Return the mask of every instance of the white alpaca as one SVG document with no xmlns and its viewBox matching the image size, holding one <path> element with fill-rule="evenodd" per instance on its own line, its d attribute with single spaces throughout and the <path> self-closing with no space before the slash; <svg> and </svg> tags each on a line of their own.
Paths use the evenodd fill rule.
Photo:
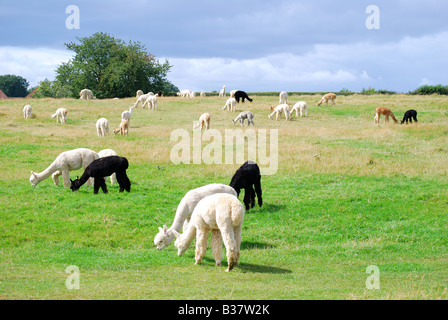
<svg viewBox="0 0 448 320">
<path fill-rule="evenodd" d="M 129 120 L 123 118 L 120 124 L 119 128 L 113 130 L 115 135 L 116 134 L 117 134 L 119 131 L 121 135 L 128 135 L 129 125 Z"/>
<path fill-rule="evenodd" d="M 201 92 L 200 95 L 200 97 L 206 97 L 206 93 L 205 92 Z"/>
<path fill-rule="evenodd" d="M 209 129 L 210 125 L 210 117 L 209 113 L 203 113 L 199 118 L 199 120 L 197 124 L 193 126 L 193 129 L 196 129 L 200 127 L 201 130 L 205 128 L 205 130 Z"/>
<path fill-rule="evenodd" d="M 117 156 L 117 154 L 114 150 L 110 149 L 105 149 L 98 152 L 99 159 L 100 158 L 110 156 Z M 114 173 L 110 176 L 110 180 L 111 184 L 115 184 L 117 182 L 116 178 L 116 174 Z M 106 177 L 103 178 L 106 180 Z"/>
<path fill-rule="evenodd" d="M 122 120 L 128 120 L 129 123 L 132 115 L 132 111 L 134 107 L 135 106 L 131 106 L 129 109 L 129 111 L 127 110 L 123 111 L 121 115 Z"/>
<path fill-rule="evenodd" d="M 248 127 L 251 123 L 254 127 L 254 123 L 253 121 L 254 115 L 252 112 L 248 111 L 244 111 L 240 113 L 233 121 L 234 124 L 239 120 L 242 128 L 245 119 L 247 119 L 248 123 Z"/>
<path fill-rule="evenodd" d="M 40 173 L 38 173 L 31 171 L 30 182 L 33 187 L 51 175 L 54 183 L 56 186 L 59 185 L 59 176 L 62 175 L 63 179 L 63 186 L 69 188 L 70 186 L 70 180 L 69 171 L 76 170 L 81 168 L 85 169 L 91 162 L 99 157 L 97 153 L 89 149 L 81 148 L 63 152 L 53 161 L 53 163 L 49 167 Z M 91 178 L 88 184 L 93 184 L 93 178 Z"/>
<path fill-rule="evenodd" d="M 336 94 L 332 93 L 326 93 L 321 99 L 316 105 L 316 106 L 320 106 L 322 103 L 326 103 L 327 106 L 330 99 L 333 107 L 335 104 Z"/>
<path fill-rule="evenodd" d="M 195 98 L 196 94 L 195 90 L 194 92 L 193 90 L 190 94 L 190 98 Z"/>
<path fill-rule="evenodd" d="M 90 100 L 94 98 L 93 95 L 92 91 L 88 89 L 84 89 L 80 91 L 79 95 L 81 100 Z"/>
<path fill-rule="evenodd" d="M 97 120 L 96 125 L 97 132 L 98 136 L 104 136 L 108 134 L 109 134 L 109 124 L 107 119 L 105 118 L 101 118 Z"/>
<path fill-rule="evenodd" d="M 231 90 L 229 94 L 230 94 L 230 97 L 234 97 L 236 92 L 240 90 Z"/>
<path fill-rule="evenodd" d="M 280 114 L 281 115 L 283 113 L 285 114 L 285 118 L 286 120 L 290 120 L 290 109 L 289 105 L 285 104 L 282 104 L 278 105 L 268 117 L 270 118 L 268 119 L 272 119 L 273 115 L 276 114 L 276 120 L 278 120 Z"/>
<path fill-rule="evenodd" d="M 283 91 L 281 93 L 280 91 L 279 98 L 279 104 L 287 104 L 288 96 L 287 92 Z"/>
<path fill-rule="evenodd" d="M 136 94 L 136 98 L 138 98 L 142 95 L 144 94 L 142 90 L 137 90 Z"/>
<path fill-rule="evenodd" d="M 28 119 L 32 117 L 32 107 L 29 105 L 25 105 L 23 109 L 23 113 L 24 119 Z"/>
<path fill-rule="evenodd" d="M 67 115 L 67 110 L 64 108 L 58 108 L 55 113 L 56 114 L 51 115 L 52 118 L 56 118 L 56 122 L 58 123 L 58 122 L 62 123 L 66 123 Z"/>
<path fill-rule="evenodd" d="M 158 250 L 161 250 L 171 243 L 174 238 L 174 231 L 180 232 L 181 228 L 185 231 L 187 227 L 194 209 L 199 201 L 207 196 L 218 193 L 226 193 L 237 196 L 236 192 L 232 187 L 223 184 L 213 183 L 188 191 L 181 200 L 177 208 L 173 223 L 168 229 L 166 225 L 163 225 L 163 228 L 159 227 L 159 232 L 154 239 L 154 243 L 157 247 Z"/>
<path fill-rule="evenodd" d="M 137 107 L 139 102 L 141 103 L 141 107 L 143 108 L 144 104 L 146 101 L 150 96 L 154 96 L 154 93 L 152 92 L 150 92 L 146 94 L 140 94 L 142 95 L 138 96 L 136 101 L 133 106 L 133 107 Z"/>
<path fill-rule="evenodd" d="M 304 101 L 298 101 L 293 107 L 291 111 L 291 114 L 293 114 L 295 110 L 296 114 L 296 118 L 298 118 L 299 111 L 300 113 L 300 117 L 302 117 L 302 115 L 307 116 L 307 103 Z"/>
<path fill-rule="evenodd" d="M 233 97 L 229 98 L 226 102 L 226 103 L 222 109 L 224 110 L 225 108 L 225 110 L 230 109 L 228 110 L 234 112 L 236 108 L 236 103 L 237 103 L 235 98 Z"/>
<path fill-rule="evenodd" d="M 244 207 L 236 196 L 228 194 L 215 194 L 206 197 L 199 202 L 192 213 L 191 220 L 187 228 L 182 235 L 176 231 L 172 231 L 176 237 L 175 245 L 178 250 L 178 256 L 181 256 L 188 248 L 196 235 L 195 264 L 200 264 L 206 252 L 209 233 L 212 230 L 212 252 L 217 266 L 221 266 L 222 254 L 222 241 L 225 245 L 228 264 L 227 272 L 231 271 L 239 262 L 240 255 L 241 237 L 242 228 L 245 212 Z"/>
<path fill-rule="evenodd" d="M 225 90 L 226 86 L 224 84 L 222 88 L 220 91 L 218 96 L 221 97 L 225 97 L 226 95 Z"/>
<path fill-rule="evenodd" d="M 191 91 L 188 89 L 184 89 L 186 90 L 183 90 L 177 93 L 178 96 L 183 97 L 190 97 L 191 95 Z"/>
<path fill-rule="evenodd" d="M 147 103 L 148 105 L 148 110 L 157 110 L 158 105 L 157 101 L 157 97 L 154 95 L 148 97 L 142 106 L 143 109 Z"/>
</svg>

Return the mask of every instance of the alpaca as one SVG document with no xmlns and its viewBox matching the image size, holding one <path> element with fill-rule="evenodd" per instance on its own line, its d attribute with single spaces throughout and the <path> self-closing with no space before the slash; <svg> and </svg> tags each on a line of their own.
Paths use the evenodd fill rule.
<svg viewBox="0 0 448 320">
<path fill-rule="evenodd" d="M 137 90 L 136 95 L 137 100 L 140 96 L 144 94 L 142 90 Z"/>
<path fill-rule="evenodd" d="M 28 119 L 32 117 L 32 107 L 29 105 L 25 105 L 23 109 L 23 113 L 24 119 Z"/>
<path fill-rule="evenodd" d="M 236 107 L 236 99 L 232 97 L 230 98 L 226 101 L 226 103 L 222 109 L 223 110 L 225 110 L 230 109 L 228 110 L 234 112 Z"/>
<path fill-rule="evenodd" d="M 232 90 L 229 92 L 230 96 L 231 97 L 235 97 L 235 93 L 238 91 L 241 91 L 239 90 Z"/>
<path fill-rule="evenodd" d="M 247 119 L 248 123 L 248 127 L 251 123 L 254 127 L 254 120 L 253 122 L 254 115 L 252 112 L 248 111 L 243 111 L 233 120 L 232 120 L 234 125 L 239 120 L 242 128 L 245 119 Z"/>
<path fill-rule="evenodd" d="M 205 113 L 200 116 L 199 121 L 196 125 L 194 125 L 193 129 L 196 129 L 200 127 L 201 131 L 205 126 L 205 130 L 209 129 L 210 125 L 210 117 L 209 113 Z"/>
<path fill-rule="evenodd" d="M 226 87 L 224 84 L 218 95 L 220 97 L 224 97 L 226 96 L 226 92 L 225 91 Z"/>
<path fill-rule="evenodd" d="M 163 228 L 159 227 L 159 232 L 154 239 L 154 243 L 159 251 L 161 250 L 171 243 L 174 238 L 174 231 L 180 232 L 181 228 L 185 231 L 189 223 L 191 215 L 198 202 L 207 196 L 219 193 L 226 193 L 237 196 L 236 190 L 229 186 L 223 184 L 213 183 L 188 191 L 181 200 L 177 208 L 174 220 L 170 228 L 163 224 Z"/>
<path fill-rule="evenodd" d="M 84 89 L 80 91 L 79 95 L 81 100 L 90 100 L 94 98 L 93 95 L 92 91 L 88 89 Z"/>
<path fill-rule="evenodd" d="M 206 93 L 205 92 L 201 92 L 200 95 L 200 97 L 206 97 Z"/>
<path fill-rule="evenodd" d="M 64 108 L 58 108 L 55 113 L 51 115 L 52 118 L 56 118 L 56 122 L 58 123 L 58 122 L 62 123 L 66 123 L 67 115 L 67 110 Z"/>
<path fill-rule="evenodd" d="M 177 93 L 178 96 L 183 97 L 190 97 L 191 95 L 191 91 L 188 89 L 184 89 L 186 90 L 183 90 Z"/>
<path fill-rule="evenodd" d="M 295 110 L 296 114 L 296 118 L 298 118 L 299 110 L 300 112 L 300 117 L 305 116 L 307 116 L 307 103 L 304 101 L 299 101 L 292 107 L 291 114 L 293 114 Z"/>
<path fill-rule="evenodd" d="M 244 103 L 246 99 L 251 102 L 254 100 L 250 98 L 249 98 L 246 92 L 238 90 L 234 94 L 234 96 L 238 104 L 239 103 L 241 98 L 242 100 L 243 104 Z"/>
<path fill-rule="evenodd" d="M 99 157 L 96 152 L 88 149 L 82 148 L 62 152 L 53 162 L 49 167 L 40 173 L 38 173 L 31 171 L 30 182 L 33 187 L 51 175 L 55 185 L 58 186 L 59 182 L 59 176 L 62 175 L 63 179 L 63 183 L 64 187 L 70 188 L 69 171 L 87 167 L 90 163 Z M 93 182 L 89 180 L 88 184 L 93 184 Z"/>
<path fill-rule="evenodd" d="M 108 134 L 109 134 L 109 124 L 107 119 L 105 118 L 101 118 L 97 120 L 96 125 L 97 132 L 98 136 L 104 136 Z"/>
<path fill-rule="evenodd" d="M 128 169 L 129 164 L 127 158 L 116 156 L 106 156 L 93 161 L 86 167 L 82 176 L 74 180 L 69 179 L 71 183 L 70 188 L 72 191 L 76 191 L 90 178 L 94 178 L 94 194 L 98 194 L 100 186 L 104 193 L 108 193 L 104 178 L 104 177 L 109 176 L 115 172 L 118 183 L 120 187 L 119 192 L 125 191 L 130 192 L 131 184 L 125 170 Z"/>
<path fill-rule="evenodd" d="M 321 99 L 316 105 L 316 106 L 320 106 L 322 103 L 326 103 L 327 107 L 328 105 L 328 100 L 331 100 L 333 107 L 335 104 L 336 94 L 332 93 L 326 93 Z"/>
<path fill-rule="evenodd" d="M 244 200 L 243 201 L 247 210 L 249 210 L 249 207 L 253 208 L 255 205 L 255 195 L 258 199 L 258 204 L 261 208 L 263 201 L 262 201 L 261 178 L 259 166 L 255 162 L 251 161 L 247 161 L 237 170 L 231 180 L 230 185 L 237 193 L 237 197 L 239 196 L 241 189 L 245 190 Z"/>
<path fill-rule="evenodd" d="M 157 93 L 158 98 L 159 97 L 162 97 L 163 95 L 162 91 L 160 89 Z"/>
<path fill-rule="evenodd" d="M 120 124 L 120 127 L 116 129 L 113 130 L 115 135 L 116 134 L 117 134 L 119 131 L 121 135 L 128 135 L 129 125 L 129 120 L 123 119 Z"/>
<path fill-rule="evenodd" d="M 289 105 L 285 104 L 279 104 L 268 117 L 271 120 L 274 114 L 276 115 L 276 119 L 278 122 L 279 116 L 283 113 L 285 116 L 285 120 L 290 120 L 291 114 Z"/>
<path fill-rule="evenodd" d="M 212 233 L 212 252 L 217 266 L 221 266 L 222 254 L 222 241 L 225 245 L 228 265 L 226 272 L 230 271 L 239 263 L 242 227 L 245 213 L 244 207 L 236 196 L 228 194 L 215 194 L 206 197 L 199 201 L 192 214 L 190 223 L 182 235 L 173 230 L 176 239 L 175 246 L 178 250 L 178 256 L 182 256 L 191 244 L 196 235 L 195 264 L 200 264 L 207 250 L 207 242 L 210 230 Z"/>
<path fill-rule="evenodd" d="M 412 109 L 407 111 L 406 111 L 404 115 L 403 120 L 401 122 L 402 125 L 405 121 L 407 125 L 409 120 L 412 125 L 412 119 L 416 122 L 414 123 L 418 123 L 417 118 L 417 111 Z"/>
<path fill-rule="evenodd" d="M 128 120 L 129 123 L 132 115 L 132 113 L 134 106 L 132 106 L 129 108 L 129 112 L 128 110 L 123 111 L 121 115 L 123 121 L 124 120 Z"/>
<path fill-rule="evenodd" d="M 374 123 L 379 123 L 379 121 L 381 114 L 385 116 L 385 123 L 389 122 L 389 116 L 391 116 L 395 123 L 398 123 L 392 112 L 389 108 L 383 107 L 379 107 L 375 109 L 376 113 L 376 114 L 374 118 Z"/>
<path fill-rule="evenodd" d="M 139 96 L 138 96 L 136 101 L 133 106 L 134 108 L 138 106 L 139 103 L 141 103 L 141 107 L 143 108 L 146 101 L 150 96 L 154 96 L 154 94 L 153 92 L 149 92 L 146 94 L 142 94 Z"/>
<path fill-rule="evenodd" d="M 189 97 L 191 98 L 195 98 L 196 94 L 196 93 L 197 92 L 193 91 L 191 92 Z"/>
<path fill-rule="evenodd" d="M 107 156 L 117 156 L 117 154 L 114 150 L 110 149 L 105 149 L 98 152 L 99 159 Z M 115 184 L 117 182 L 116 175 L 114 172 L 110 177 L 110 180 L 111 184 Z M 106 178 L 107 177 L 103 178 L 106 179 Z"/>
<path fill-rule="evenodd" d="M 142 106 L 143 109 L 147 103 L 148 105 L 148 110 L 157 110 L 158 105 L 157 101 L 157 97 L 154 95 L 150 95 L 152 96 L 148 96 L 148 97 Z"/>
<path fill-rule="evenodd" d="M 283 91 L 281 93 L 280 91 L 279 98 L 279 104 L 287 104 L 288 96 L 287 92 Z"/>
</svg>

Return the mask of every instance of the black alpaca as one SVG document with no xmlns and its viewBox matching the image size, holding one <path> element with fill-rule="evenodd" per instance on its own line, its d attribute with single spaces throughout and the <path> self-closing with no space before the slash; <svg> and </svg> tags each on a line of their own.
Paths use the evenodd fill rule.
<svg viewBox="0 0 448 320">
<path fill-rule="evenodd" d="M 407 125 L 409 120 L 411 124 L 412 123 L 412 119 L 417 123 L 418 123 L 417 118 L 417 111 L 411 109 L 411 110 L 406 111 L 404 115 L 403 120 L 401 122 L 402 125 L 405 121 Z"/>
<path fill-rule="evenodd" d="M 253 161 L 248 161 L 243 164 L 235 173 L 231 180 L 230 185 L 236 191 L 238 196 L 239 196 L 241 189 L 245 189 L 244 202 L 247 211 L 249 207 L 253 208 L 255 205 L 255 194 L 258 199 L 258 204 L 261 208 L 263 202 L 262 201 L 261 178 L 259 166 Z"/>
<path fill-rule="evenodd" d="M 91 162 L 91 164 L 85 168 L 83 175 L 81 177 L 71 181 L 71 190 L 74 191 L 78 190 L 89 178 L 94 177 L 94 194 L 98 193 L 100 186 L 104 193 L 108 193 L 104 177 L 111 176 L 114 172 L 116 175 L 117 181 L 120 187 L 119 192 L 123 192 L 124 189 L 129 193 L 131 184 L 126 172 L 129 165 L 127 158 L 116 156 L 109 156 L 100 158 Z"/>
<path fill-rule="evenodd" d="M 238 104 L 241 98 L 242 100 L 243 104 L 244 103 L 246 99 L 251 102 L 254 100 L 250 98 L 249 98 L 246 92 L 242 91 L 236 91 L 234 95 L 234 96 Z"/>
</svg>

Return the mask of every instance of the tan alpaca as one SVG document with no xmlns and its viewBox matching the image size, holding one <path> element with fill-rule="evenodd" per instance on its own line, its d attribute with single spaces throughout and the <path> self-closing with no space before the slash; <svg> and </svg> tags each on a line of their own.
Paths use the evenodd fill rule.
<svg viewBox="0 0 448 320">
<path fill-rule="evenodd" d="M 196 129 L 200 127 L 201 131 L 205 127 L 206 130 L 209 129 L 210 123 L 210 117 L 209 113 L 205 113 L 200 116 L 198 124 L 197 124 L 192 128 L 195 129 Z"/>
<path fill-rule="evenodd" d="M 321 99 L 316 105 L 316 106 L 320 106 L 322 103 L 326 103 L 327 106 L 330 99 L 333 107 L 335 104 L 336 94 L 332 93 L 326 93 Z"/>
<path fill-rule="evenodd" d="M 128 133 L 129 125 L 129 121 L 125 119 L 123 119 L 120 124 L 120 127 L 116 129 L 113 130 L 116 135 L 119 131 L 121 135 L 126 135 L 127 137 Z"/>
<path fill-rule="evenodd" d="M 379 121 L 381 114 L 385 116 L 385 123 L 389 122 L 389 117 L 390 115 L 396 124 L 397 122 L 397 121 L 392 112 L 389 108 L 383 107 L 380 107 L 376 108 L 376 114 L 374 118 L 374 122 L 375 124 L 379 123 Z"/>
<path fill-rule="evenodd" d="M 67 115 L 67 110 L 64 108 L 58 108 L 55 113 L 56 114 L 51 115 L 52 118 L 56 118 L 56 122 L 66 123 Z"/>
</svg>

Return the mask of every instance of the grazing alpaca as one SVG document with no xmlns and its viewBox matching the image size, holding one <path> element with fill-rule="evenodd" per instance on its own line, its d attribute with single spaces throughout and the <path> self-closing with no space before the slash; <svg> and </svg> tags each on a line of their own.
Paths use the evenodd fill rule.
<svg viewBox="0 0 448 320">
<path fill-rule="evenodd" d="M 222 109 L 223 110 L 225 110 L 230 109 L 228 110 L 234 112 L 236 107 L 236 99 L 232 97 L 230 98 L 226 101 L 226 103 Z"/>
<path fill-rule="evenodd" d="M 119 131 L 121 135 L 128 135 L 129 125 L 129 120 L 123 119 L 120 124 L 119 128 L 113 130 L 115 135 L 116 134 L 117 134 Z"/>
<path fill-rule="evenodd" d="M 288 96 L 287 92 L 283 91 L 281 93 L 280 91 L 279 98 L 279 104 L 287 104 Z"/>
<path fill-rule="evenodd" d="M 88 89 L 84 89 L 80 91 L 79 95 L 81 100 L 90 100 L 94 98 L 93 95 L 92 91 Z"/>
<path fill-rule="evenodd" d="M 307 103 L 304 101 L 298 101 L 293 107 L 291 111 L 291 114 L 293 114 L 295 110 L 296 114 L 296 118 L 298 118 L 299 110 L 300 112 L 300 117 L 302 117 L 302 115 L 307 116 Z"/>
<path fill-rule="evenodd" d="M 200 264 L 207 250 L 207 242 L 210 230 L 212 233 L 212 252 L 217 266 L 221 266 L 222 254 L 222 241 L 225 245 L 228 265 L 226 272 L 230 271 L 239 263 L 242 227 L 245 211 L 243 206 L 236 196 L 228 194 L 215 194 L 206 197 L 199 202 L 192 213 L 191 220 L 187 228 L 182 235 L 175 231 L 173 232 L 176 237 L 175 245 L 178 250 L 178 256 L 182 256 L 188 248 L 196 235 L 195 264 Z"/>
<path fill-rule="evenodd" d="M 114 150 L 110 149 L 105 149 L 98 152 L 99 159 L 100 158 L 101 158 L 109 156 L 117 156 L 117 154 Z M 115 184 L 117 182 L 116 175 L 114 172 L 110 177 L 110 180 L 111 184 Z M 103 178 L 106 179 L 106 178 L 107 177 Z"/>
<path fill-rule="evenodd" d="M 243 201 L 247 210 L 249 210 L 249 207 L 253 208 L 255 205 L 255 194 L 258 199 L 258 204 L 261 208 L 263 201 L 262 201 L 261 178 L 259 166 L 255 162 L 251 161 L 247 161 L 237 170 L 231 180 L 230 185 L 237 192 L 237 196 L 239 196 L 241 189 L 245 190 L 244 200 Z"/>
<path fill-rule="evenodd" d="M 238 90 L 234 93 L 234 97 L 239 104 L 241 98 L 242 100 L 243 104 L 244 103 L 246 99 L 251 102 L 254 100 L 250 98 L 249 98 L 246 92 Z"/>
<path fill-rule="evenodd" d="M 28 119 L 32 117 L 32 107 L 29 105 L 25 105 L 23 109 L 23 113 L 24 119 Z"/>
<path fill-rule="evenodd" d="M 240 90 L 231 90 L 229 93 L 230 97 L 235 97 L 235 93 Z"/>
<path fill-rule="evenodd" d="M 206 97 L 206 93 L 205 92 L 201 92 L 200 95 L 200 97 Z"/>
<path fill-rule="evenodd" d="M 326 93 L 321 99 L 316 105 L 316 106 L 320 106 L 322 103 L 326 103 L 327 107 L 328 105 L 328 101 L 331 100 L 333 107 L 335 104 L 336 94 L 332 93 Z"/>
<path fill-rule="evenodd" d="M 381 114 L 385 116 L 385 123 L 389 122 L 389 116 L 391 116 L 395 123 L 398 123 L 392 112 L 389 108 L 383 107 L 380 107 L 376 108 L 376 114 L 374 118 L 374 123 L 379 123 L 379 121 Z"/>
<path fill-rule="evenodd" d="M 118 183 L 120 187 L 119 192 L 125 191 L 130 192 L 131 184 L 125 170 L 129 167 L 128 161 L 126 158 L 117 156 L 107 156 L 93 161 L 85 169 L 83 174 L 80 179 L 70 180 L 71 183 L 70 187 L 72 191 L 76 191 L 90 178 L 94 178 L 94 194 L 98 194 L 100 186 L 104 193 L 108 193 L 104 178 L 104 177 L 109 176 L 115 172 Z"/>
<path fill-rule="evenodd" d="M 137 90 L 136 95 L 137 100 L 140 96 L 144 94 L 142 90 Z"/>
<path fill-rule="evenodd" d="M 234 125 L 239 120 L 242 128 L 245 119 L 247 119 L 248 125 L 248 127 L 251 123 L 254 127 L 254 120 L 253 122 L 254 115 L 252 112 L 248 111 L 243 111 L 233 120 L 232 120 Z"/>
<path fill-rule="evenodd" d="M 104 136 L 108 134 L 109 134 L 109 124 L 107 119 L 105 118 L 101 118 L 97 120 L 96 125 L 97 132 L 98 136 Z"/>
<path fill-rule="evenodd" d="M 418 123 L 417 118 L 417 111 L 412 109 L 407 111 L 406 111 L 404 115 L 403 120 L 401 122 L 402 125 L 405 121 L 407 125 L 409 120 L 412 125 L 412 119 L 416 122 L 414 123 Z"/>
<path fill-rule="evenodd" d="M 200 200 L 210 195 L 220 193 L 226 193 L 237 196 L 236 192 L 232 187 L 222 184 L 214 183 L 190 190 L 185 195 L 181 200 L 177 208 L 174 220 L 171 227 L 167 228 L 165 224 L 163 228 L 159 227 L 159 232 L 154 239 L 154 243 L 157 247 L 158 250 L 161 250 L 171 243 L 175 236 L 174 235 L 173 231 L 180 232 L 181 228 L 185 231 L 187 227 L 194 209 Z"/>
<path fill-rule="evenodd" d="M 51 175 L 54 183 L 57 186 L 59 183 L 59 176 L 62 175 L 63 179 L 63 183 L 64 187 L 70 187 L 70 180 L 69 171 L 76 170 L 81 168 L 85 169 L 90 163 L 99 157 L 96 152 L 88 149 L 82 148 L 72 150 L 63 152 L 53 161 L 53 162 L 49 167 L 40 173 L 38 173 L 31 171 L 30 182 L 33 187 Z M 88 184 L 94 184 L 91 180 Z"/>
<path fill-rule="evenodd" d="M 205 113 L 200 116 L 199 121 L 193 128 L 194 129 L 196 129 L 200 127 L 201 131 L 205 126 L 205 130 L 209 129 L 210 125 L 210 117 L 209 113 Z"/>
<path fill-rule="evenodd" d="M 221 97 L 225 97 L 226 95 L 225 90 L 226 86 L 224 84 L 222 88 L 220 91 L 218 96 Z"/>
<path fill-rule="evenodd" d="M 279 118 L 279 116 L 283 113 L 285 116 L 285 120 L 290 120 L 291 112 L 290 114 L 290 109 L 289 105 L 285 104 L 279 104 L 268 117 L 269 119 L 273 119 L 272 118 L 275 113 L 276 117 L 277 122 Z"/>
<path fill-rule="evenodd" d="M 51 115 L 52 118 L 56 118 L 56 122 L 58 123 L 58 122 L 62 123 L 66 123 L 67 115 L 67 110 L 64 108 L 58 108 L 55 113 L 56 114 Z"/>
<path fill-rule="evenodd" d="M 178 96 L 183 97 L 191 97 L 191 91 L 188 89 L 184 89 L 186 90 L 183 90 L 177 93 Z"/>
<path fill-rule="evenodd" d="M 141 103 L 142 109 L 143 107 L 145 102 L 150 96 L 154 96 L 154 94 L 153 92 L 149 92 L 146 94 L 142 94 L 138 96 L 137 95 L 137 99 L 133 106 L 133 107 L 137 107 L 139 102 Z"/>
<path fill-rule="evenodd" d="M 195 98 L 196 94 L 195 90 L 194 92 L 193 90 L 190 94 L 190 98 Z"/>
<path fill-rule="evenodd" d="M 158 105 L 157 101 L 157 97 L 154 95 L 150 95 L 152 96 L 148 96 L 148 97 L 142 106 L 143 109 L 147 103 L 148 105 L 148 110 L 157 110 Z"/>
</svg>

